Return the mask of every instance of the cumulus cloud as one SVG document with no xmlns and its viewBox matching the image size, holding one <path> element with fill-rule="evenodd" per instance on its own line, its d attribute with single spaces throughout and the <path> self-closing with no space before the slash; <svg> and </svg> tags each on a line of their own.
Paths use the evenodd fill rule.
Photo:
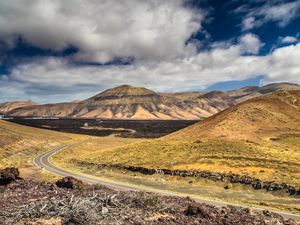
<svg viewBox="0 0 300 225">
<path fill-rule="evenodd" d="M 237 13 L 246 13 L 246 15 L 242 22 L 242 26 L 243 30 L 249 30 L 253 28 L 258 27 L 268 22 L 273 22 L 277 23 L 281 27 L 283 27 L 290 23 L 292 20 L 299 16 L 300 5 L 300 1 L 286 2 L 277 1 L 280 3 L 275 4 L 271 4 L 267 0 L 264 5 L 255 8 L 251 8 L 243 6 L 234 11 Z"/>
<path fill-rule="evenodd" d="M 258 36 L 250 33 L 241 37 L 240 42 L 241 48 L 245 53 L 249 53 L 256 54 L 258 53 L 262 45 L 262 44 Z"/>
<path fill-rule="evenodd" d="M 159 91 L 181 91 L 201 89 L 220 81 L 241 80 L 264 74 L 264 82 L 290 81 L 300 83 L 300 66 L 298 60 L 300 57 L 300 44 L 279 48 L 270 54 L 265 56 L 261 56 L 245 54 L 245 44 L 247 51 L 256 52 L 260 45 L 259 39 L 252 34 L 248 34 L 240 38 L 240 42 L 223 48 L 217 47 L 209 51 L 205 51 L 183 59 L 176 59 L 168 61 L 162 61 L 156 64 L 150 64 L 143 62 L 130 65 L 124 65 L 94 66 L 88 65 L 79 67 L 71 63 L 68 58 L 60 58 L 50 57 L 34 60 L 30 63 L 21 64 L 14 68 L 9 76 L 2 76 L 0 79 L 0 90 L 4 93 L 9 90 L 12 95 L 21 98 L 32 98 L 37 101 L 42 101 L 46 99 L 49 101 L 55 101 L 79 99 L 83 99 L 95 94 L 104 89 L 118 85 L 125 84 L 144 86 Z M 42 95 L 47 95 L 47 99 Z"/>
<path fill-rule="evenodd" d="M 205 13 L 200 11 L 185 7 L 185 0 L 149 0 L 145 1 L 135 0 L 128 0 L 124 1 L 116 0 L 92 0 L 88 1 L 74 0 L 55 0 L 51 1 L 41 0 L 33 0 L 29 2 L 25 0 L 18 0 L 12 1 L 0 0 L 0 42 L 8 47 L 12 48 L 19 38 L 32 45 L 41 48 L 59 51 L 71 47 L 76 47 L 79 51 L 73 58 L 80 60 L 102 63 L 108 62 L 118 58 L 134 57 L 137 60 L 147 60 L 149 61 L 168 60 L 180 57 L 184 57 L 193 53 L 196 48 L 193 44 L 185 44 L 191 35 L 201 29 L 201 23 L 204 18 Z"/>
<path fill-rule="evenodd" d="M 212 45 L 210 50 L 196 52 L 199 41 L 189 41 L 195 32 L 202 31 L 201 24 L 205 18 L 206 12 L 186 7 L 186 0 L 149 0 L 145 1 L 137 0 L 92 0 L 88 1 L 76 0 L 33 0 L 29 3 L 25 0 L 6 1 L 0 0 L 0 45 L 12 48 L 20 40 L 39 48 L 60 51 L 72 46 L 78 50 L 75 54 L 64 57 L 33 57 L 14 66 L 7 75 L 0 75 L 0 101 L 6 100 L 31 99 L 41 102 L 46 101 L 50 102 L 67 101 L 77 99 L 84 99 L 104 89 L 118 85 L 125 84 L 144 86 L 159 91 L 181 91 L 201 89 L 219 81 L 241 80 L 264 74 L 264 82 L 281 81 L 300 82 L 299 72 L 300 44 L 296 44 L 276 49 L 267 56 L 258 56 L 262 43 L 257 35 L 248 33 L 239 38 L 229 41 L 219 42 Z M 288 3 L 279 5 L 283 9 L 276 8 L 272 9 L 264 7 L 247 14 L 244 24 L 249 29 L 267 21 L 275 21 L 281 26 L 295 17 L 293 10 L 299 8 L 297 4 L 292 6 Z M 112 61 L 117 58 L 133 58 L 131 65 L 120 65 L 112 63 L 101 66 L 82 62 L 91 62 L 104 63 Z M 290 18 L 281 18 L 284 11 Z"/>
<path fill-rule="evenodd" d="M 281 37 L 280 40 L 282 43 L 294 43 L 298 41 L 298 39 L 296 37 L 292 36 L 287 36 L 285 37 Z"/>
</svg>

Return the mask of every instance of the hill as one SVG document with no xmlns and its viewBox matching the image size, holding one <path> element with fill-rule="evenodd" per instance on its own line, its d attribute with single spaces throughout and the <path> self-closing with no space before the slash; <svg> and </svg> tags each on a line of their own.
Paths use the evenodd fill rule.
<svg viewBox="0 0 300 225">
<path fill-rule="evenodd" d="M 88 163 L 104 165 L 121 165 L 126 168 L 135 167 L 157 169 L 161 169 L 197 171 L 207 171 L 218 173 L 245 175 L 265 181 L 283 182 L 294 185 L 300 186 L 300 105 L 300 91 L 282 91 L 265 95 L 246 101 L 184 129 L 159 139 L 146 141 L 103 152 L 96 155 L 88 154 L 84 157 L 76 160 L 82 163 Z"/>
<path fill-rule="evenodd" d="M 181 139 L 188 139 L 192 140 L 199 139 L 217 139 L 250 140 L 255 140 L 278 135 L 293 131 L 300 132 L 300 91 L 282 91 L 254 98 L 219 113 L 201 122 L 179 131 L 169 136 L 170 138 Z"/>
<path fill-rule="evenodd" d="M 0 168 L 8 166 L 15 166 L 20 167 L 26 165 L 31 164 L 31 160 L 35 154 L 39 152 L 44 151 L 56 145 L 60 145 L 60 144 L 78 140 L 86 136 L 59 132 L 49 131 L 47 130 L 34 128 L 15 124 L 6 121 L 0 120 Z"/>
<path fill-rule="evenodd" d="M 74 103 L 70 102 L 72 103 L 61 103 L 53 104 L 37 105 L 27 106 L 19 108 L 14 109 L 5 114 L 14 117 L 45 117 L 49 118 L 54 117 L 60 118 L 65 117 L 69 117 L 74 111 L 78 105 L 78 103 Z"/>
<path fill-rule="evenodd" d="M 297 84 L 289 83 L 285 82 L 283 83 L 275 83 L 266 85 L 261 87 L 255 86 L 250 86 L 234 90 L 227 92 L 228 95 L 232 97 L 238 102 L 242 102 L 252 98 L 261 96 L 262 95 L 271 93 L 282 90 L 290 91 L 295 90 L 300 90 L 300 86 Z"/>
<path fill-rule="evenodd" d="M 5 114 L 15 109 L 24 107 L 28 106 L 32 106 L 36 105 L 36 103 L 30 100 L 26 101 L 21 101 L 9 102 L 1 103 L 0 106 L 0 114 Z"/>
<path fill-rule="evenodd" d="M 267 93 L 271 93 L 280 90 L 300 90 L 300 86 L 296 84 L 282 83 L 277 84 L 272 84 L 261 87 L 247 87 L 240 89 L 227 92 L 213 91 L 205 93 L 201 92 L 169 93 L 158 93 L 143 87 L 136 87 L 124 85 L 109 89 L 83 101 L 67 103 L 49 104 L 45 105 L 29 106 L 13 109 L 5 112 L 10 116 L 19 117 L 62 117 L 85 118 L 118 119 L 160 120 L 177 119 L 196 120 L 205 118 L 213 115 L 238 103 Z"/>
<path fill-rule="evenodd" d="M 141 87 L 134 87 L 127 85 L 123 85 L 118 87 L 107 90 L 93 97 L 82 102 L 73 114 L 75 117 L 100 118 L 129 119 L 197 119 L 209 116 L 234 104 L 234 100 L 229 97 L 221 95 L 217 96 L 217 95 L 209 97 L 208 95 L 201 95 L 200 93 L 160 94 L 148 89 Z"/>
</svg>

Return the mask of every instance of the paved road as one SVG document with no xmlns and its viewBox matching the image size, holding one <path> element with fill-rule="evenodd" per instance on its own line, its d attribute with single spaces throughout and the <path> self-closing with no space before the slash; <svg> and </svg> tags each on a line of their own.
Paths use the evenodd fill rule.
<svg viewBox="0 0 300 225">
<path fill-rule="evenodd" d="M 68 147 L 69 146 L 60 146 L 62 147 L 57 147 L 48 152 L 39 155 L 33 159 L 33 163 L 39 168 L 42 168 L 54 174 L 65 177 L 66 176 L 71 176 L 81 180 L 89 184 L 99 184 L 108 186 L 114 189 L 118 189 L 128 191 L 141 191 L 152 192 L 161 194 L 166 195 L 171 195 L 173 196 L 186 197 L 190 195 L 171 192 L 165 190 L 161 190 L 144 187 L 138 187 L 116 182 L 101 178 L 93 176 L 83 174 L 79 174 L 60 168 L 52 163 L 50 159 L 54 154 Z M 225 206 L 232 205 L 240 207 L 244 207 L 246 206 L 217 201 L 213 200 L 203 199 L 199 197 L 189 196 L 200 203 L 204 203 L 213 205 L 219 207 Z M 287 219 L 291 218 L 295 220 L 300 221 L 300 215 L 277 211 L 272 211 L 279 214 Z M 260 211 L 265 209 L 259 208 L 253 208 Z"/>
</svg>

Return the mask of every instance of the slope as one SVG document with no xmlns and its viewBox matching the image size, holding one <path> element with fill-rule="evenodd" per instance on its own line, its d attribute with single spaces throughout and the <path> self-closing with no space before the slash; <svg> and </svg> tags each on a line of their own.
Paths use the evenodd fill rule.
<svg viewBox="0 0 300 225">
<path fill-rule="evenodd" d="M 173 170 L 177 169 L 186 170 L 207 170 L 222 173 L 233 173 L 242 175 L 246 175 L 268 181 L 284 182 L 296 185 L 300 185 L 300 97 L 300 91 L 283 91 L 266 95 L 244 102 L 217 114 L 203 121 L 167 136 L 156 140 L 150 140 L 140 143 L 130 145 L 95 155 L 91 154 L 81 159 L 81 161 L 100 164 L 134 166 L 150 168 L 167 168 Z"/>
<path fill-rule="evenodd" d="M 81 118 L 121 119 L 151 120 L 170 119 L 197 120 L 209 117 L 232 106 L 251 98 L 274 92 L 278 90 L 300 90 L 300 86 L 296 84 L 284 83 L 272 84 L 261 87 L 247 87 L 228 92 L 214 91 L 206 93 L 200 92 L 170 93 L 158 93 L 143 87 L 135 87 L 128 85 L 123 85 L 109 89 L 83 101 L 77 102 L 52 104 L 23 107 L 11 110 L 6 114 L 16 117 L 58 117 L 62 118 L 66 117 Z"/>
<path fill-rule="evenodd" d="M 81 140 L 88 137 L 82 135 L 78 135 L 66 133 L 50 131 L 46 130 L 40 129 L 19 125 L 12 123 L 6 121 L 0 120 L 0 168 L 8 166 L 14 166 L 19 167 L 24 165 L 30 163 L 32 157 L 39 152 L 44 151 L 54 146 L 74 141 Z"/>
<path fill-rule="evenodd" d="M 15 109 L 24 107 L 28 106 L 32 106 L 36 105 L 36 103 L 32 101 L 28 100 L 29 101 L 21 101 L 7 102 L 0 104 L 0 114 L 5 114 Z"/>
</svg>

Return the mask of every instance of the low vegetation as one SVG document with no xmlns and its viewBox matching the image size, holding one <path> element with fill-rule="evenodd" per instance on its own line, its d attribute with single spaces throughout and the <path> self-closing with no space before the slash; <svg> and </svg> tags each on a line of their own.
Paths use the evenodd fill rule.
<svg viewBox="0 0 300 225">
<path fill-rule="evenodd" d="M 32 164 L 32 159 L 40 152 L 49 150 L 54 146 L 70 143 L 90 138 L 88 136 L 72 134 L 50 131 L 15 124 L 0 120 L 0 169 L 6 167 L 11 166 L 22 168 L 24 173 L 32 173 L 29 168 Z"/>
</svg>

